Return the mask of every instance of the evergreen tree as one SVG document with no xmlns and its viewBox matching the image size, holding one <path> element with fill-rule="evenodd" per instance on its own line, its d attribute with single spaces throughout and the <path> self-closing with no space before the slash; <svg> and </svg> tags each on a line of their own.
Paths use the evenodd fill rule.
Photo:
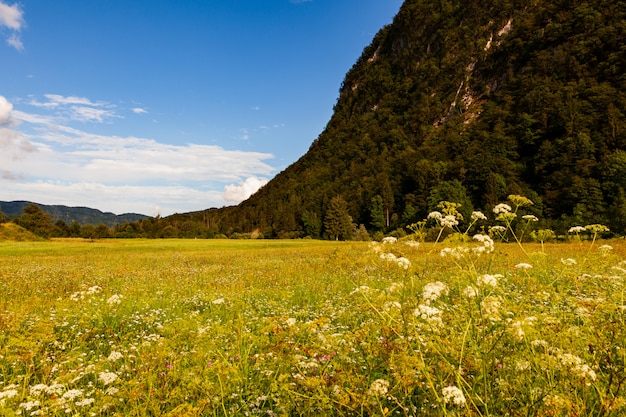
<svg viewBox="0 0 626 417">
<path fill-rule="evenodd" d="M 383 199 L 380 195 L 376 195 L 371 199 L 370 208 L 370 224 L 374 230 L 382 230 L 386 225 L 386 221 L 385 216 Z"/>
<path fill-rule="evenodd" d="M 340 196 L 336 196 L 331 200 L 325 216 L 324 222 L 325 232 L 331 238 L 337 240 L 350 238 L 354 228 L 352 221 L 352 217 L 348 213 L 346 201 Z"/>
</svg>

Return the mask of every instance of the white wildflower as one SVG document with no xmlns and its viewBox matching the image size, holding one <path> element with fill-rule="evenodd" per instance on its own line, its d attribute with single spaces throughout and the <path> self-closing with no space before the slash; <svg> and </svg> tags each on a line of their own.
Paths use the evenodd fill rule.
<svg viewBox="0 0 626 417">
<path fill-rule="evenodd" d="M 6 386 L 4 391 L 0 391 L 0 400 L 9 399 L 14 397 L 17 396 L 18 392 L 17 390 L 12 388 L 8 389 L 7 390 Z"/>
<path fill-rule="evenodd" d="M 564 265 L 567 266 L 577 265 L 577 261 L 575 259 L 571 258 L 561 258 L 560 262 Z"/>
<path fill-rule="evenodd" d="M 481 309 L 484 317 L 493 320 L 499 320 L 500 316 L 500 311 L 501 303 L 499 298 L 495 296 L 489 296 L 484 298 L 481 302 Z"/>
<path fill-rule="evenodd" d="M 478 292 L 476 288 L 472 286 L 467 286 L 462 292 L 463 295 L 468 298 L 472 298 L 477 296 Z"/>
<path fill-rule="evenodd" d="M 223 298 L 219 298 L 214 300 L 213 299 L 212 304 L 217 305 L 223 304 L 225 301 L 225 299 Z"/>
<path fill-rule="evenodd" d="M 473 240 L 475 240 L 483 244 L 483 246 L 487 252 L 491 253 L 494 249 L 494 243 L 493 239 L 489 236 L 484 234 L 477 234 L 473 236 Z"/>
<path fill-rule="evenodd" d="M 96 399 L 92 398 L 85 398 L 85 399 L 75 402 L 75 405 L 79 407 L 85 407 L 90 405 L 94 403 Z"/>
<path fill-rule="evenodd" d="M 422 319 L 428 322 L 434 326 L 439 326 L 443 325 L 442 318 L 441 319 L 442 312 L 440 309 L 426 305 L 421 304 L 414 312 L 414 316 Z"/>
<path fill-rule="evenodd" d="M 411 261 L 404 257 L 400 257 L 396 259 L 396 263 L 399 264 L 397 265 L 404 269 L 408 269 L 411 265 Z"/>
<path fill-rule="evenodd" d="M 436 221 L 440 221 L 443 217 L 443 215 L 438 211 L 432 211 L 434 212 L 430 212 L 427 217 L 429 219 L 435 219 Z"/>
<path fill-rule="evenodd" d="M 407 246 L 415 248 L 419 248 L 420 244 L 418 241 L 410 240 L 405 240 L 407 241 L 403 241 L 403 244 Z"/>
<path fill-rule="evenodd" d="M 289 317 L 285 322 L 286 325 L 290 327 L 294 326 L 297 322 L 297 319 L 292 317 Z"/>
<path fill-rule="evenodd" d="M 466 399 L 461 389 L 455 386 L 449 386 L 442 389 L 443 399 L 446 404 L 452 404 L 459 407 L 464 407 L 466 403 Z"/>
<path fill-rule="evenodd" d="M 533 266 L 527 263 L 518 263 L 520 264 L 516 264 L 515 267 L 517 269 L 528 270 L 533 268 Z"/>
<path fill-rule="evenodd" d="M 496 214 L 501 214 L 510 213 L 512 209 L 511 208 L 508 204 L 502 203 L 497 205 L 493 208 L 493 212 Z"/>
<path fill-rule="evenodd" d="M 497 285 L 498 279 L 503 277 L 503 275 L 499 274 L 484 274 L 477 277 L 477 285 L 482 286 L 486 286 L 497 287 Z"/>
<path fill-rule="evenodd" d="M 104 385 L 108 385 L 114 382 L 118 379 L 118 375 L 116 373 L 112 372 L 100 372 L 98 378 L 103 384 Z"/>
<path fill-rule="evenodd" d="M 439 220 L 442 227 L 448 227 L 453 228 L 453 227 L 458 225 L 459 223 L 458 221 L 454 215 L 446 215 L 446 216 Z"/>
<path fill-rule="evenodd" d="M 590 386 L 592 382 L 596 380 L 597 376 L 595 372 L 589 365 L 585 364 L 579 364 L 572 367 L 570 371 L 578 378 L 584 380 L 586 385 Z"/>
<path fill-rule="evenodd" d="M 383 307 L 385 311 L 389 311 L 397 309 L 397 310 L 401 310 L 402 306 L 400 302 L 396 301 L 389 301 L 391 302 L 386 302 Z"/>
<path fill-rule="evenodd" d="M 82 396 L 83 395 L 83 391 L 79 389 L 74 389 L 66 391 L 63 395 L 62 398 L 69 401 L 72 401 L 77 398 Z"/>
<path fill-rule="evenodd" d="M 32 409 L 40 406 L 40 402 L 38 401 L 30 401 L 28 402 L 27 402 L 19 404 L 19 407 L 25 410 L 25 411 L 29 411 Z"/>
<path fill-rule="evenodd" d="M 111 396 L 116 395 L 119 391 L 119 389 L 115 387 L 109 387 L 105 392 L 105 394 Z"/>
<path fill-rule="evenodd" d="M 402 290 L 404 286 L 403 283 L 394 282 L 387 288 L 387 292 L 391 293 L 395 293 L 400 291 Z"/>
<path fill-rule="evenodd" d="M 46 384 L 37 384 L 30 387 L 30 394 L 33 396 L 38 396 L 45 392 L 47 392 L 46 391 L 48 387 Z"/>
<path fill-rule="evenodd" d="M 580 226 L 572 226 L 568 231 L 568 233 L 573 234 L 575 233 L 576 234 L 585 232 L 586 230 L 584 227 Z"/>
<path fill-rule="evenodd" d="M 58 396 L 62 394 L 65 389 L 64 385 L 59 383 L 53 383 L 46 388 L 46 394 L 51 395 Z"/>
<path fill-rule="evenodd" d="M 540 220 L 534 215 L 526 215 L 522 216 L 522 219 L 526 220 L 530 222 L 537 222 Z"/>
<path fill-rule="evenodd" d="M 474 221 L 481 220 L 487 220 L 487 218 L 482 212 L 478 211 L 474 211 L 471 215 L 471 219 Z"/>
<path fill-rule="evenodd" d="M 120 304 L 122 300 L 123 297 L 122 296 L 118 294 L 115 294 L 113 295 L 107 299 L 107 304 L 111 306 L 116 304 Z"/>
<path fill-rule="evenodd" d="M 371 396 L 383 396 L 387 394 L 390 385 L 388 381 L 383 379 L 378 379 L 374 381 L 373 381 L 367 393 Z"/>
<path fill-rule="evenodd" d="M 467 247 L 457 246 L 458 247 L 450 248 L 445 248 L 440 251 L 440 256 L 443 257 L 450 256 L 457 260 L 462 258 L 465 254 L 469 253 L 469 249 Z"/>
<path fill-rule="evenodd" d="M 392 236 L 390 236 L 382 239 L 382 243 L 385 244 L 392 244 L 397 243 L 397 238 Z"/>
<path fill-rule="evenodd" d="M 505 232 L 506 232 L 506 228 L 504 226 L 496 225 L 497 226 L 493 226 L 489 227 L 489 234 L 497 234 L 495 233 L 501 234 Z"/>
<path fill-rule="evenodd" d="M 607 244 L 604 244 L 599 247 L 598 246 L 598 251 L 603 254 L 606 254 L 613 250 L 613 247 Z"/>
<path fill-rule="evenodd" d="M 123 358 L 123 354 L 119 352 L 115 351 L 111 351 L 108 357 L 107 356 L 107 360 L 111 361 L 115 361 L 119 360 Z"/>
<path fill-rule="evenodd" d="M 438 281 L 429 283 L 424 286 L 422 296 L 424 300 L 428 303 L 436 300 L 442 295 L 447 295 L 449 290 L 447 285 L 445 283 Z"/>
</svg>

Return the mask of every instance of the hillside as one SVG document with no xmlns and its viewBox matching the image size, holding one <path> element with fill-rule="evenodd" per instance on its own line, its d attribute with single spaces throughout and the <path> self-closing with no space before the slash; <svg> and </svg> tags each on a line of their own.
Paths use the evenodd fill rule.
<svg viewBox="0 0 626 417">
<path fill-rule="evenodd" d="M 40 241 L 44 239 L 32 233 L 20 226 L 16 224 L 12 223 L 0 223 L 0 241 Z"/>
<path fill-rule="evenodd" d="M 62 205 L 47 205 L 36 203 L 45 213 L 51 216 L 54 222 L 61 220 L 70 226 L 74 221 L 80 225 L 88 225 L 86 224 L 97 225 L 104 224 L 109 227 L 113 227 L 126 222 L 135 222 L 147 218 L 148 216 L 137 214 L 127 214 L 117 215 L 113 213 L 100 211 L 96 209 L 84 207 L 70 207 Z M 23 212 L 24 208 L 32 203 L 25 201 L 16 201 L 8 202 L 0 201 L 0 209 L 6 216 L 9 221 L 20 216 Z"/>
<path fill-rule="evenodd" d="M 481 209 L 487 212 L 510 194 L 522 194 L 535 201 L 534 213 L 543 220 L 542 226 L 561 231 L 574 224 L 603 223 L 622 234 L 626 228 L 626 1 L 593 0 L 579 3 L 561 0 L 528 2 L 505 0 L 469 1 L 446 1 L 406 0 L 392 24 L 382 28 L 345 77 L 332 118 L 307 153 L 239 206 L 173 216 L 170 225 L 193 221 L 216 233 L 262 231 L 265 236 L 289 235 L 318 237 L 324 234 L 323 221 L 331 199 L 340 194 L 347 202 L 350 216 L 369 230 L 397 228 L 423 218 L 441 199 L 463 203 L 463 210 Z M 384 226 L 372 213 L 374 201 L 384 210 Z"/>
</svg>

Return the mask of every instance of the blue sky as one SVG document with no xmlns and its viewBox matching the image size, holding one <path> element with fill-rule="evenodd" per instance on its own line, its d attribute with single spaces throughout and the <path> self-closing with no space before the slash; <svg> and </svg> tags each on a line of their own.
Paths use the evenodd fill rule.
<svg viewBox="0 0 626 417">
<path fill-rule="evenodd" d="M 343 78 L 379 29 L 392 21 L 403 0 L 206 0 L 200 1 L 122 0 L 0 0 L 0 201 L 27 200 L 41 203 L 91 207 L 120 214 L 128 212 L 167 215 L 238 203 L 304 154 L 329 121 Z"/>
</svg>

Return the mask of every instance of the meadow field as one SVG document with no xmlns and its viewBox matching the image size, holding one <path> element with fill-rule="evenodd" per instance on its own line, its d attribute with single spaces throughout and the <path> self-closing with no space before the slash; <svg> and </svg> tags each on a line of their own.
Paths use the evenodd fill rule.
<svg viewBox="0 0 626 417">
<path fill-rule="evenodd" d="M 301 240 L 136 240 L 0 242 L 0 416 L 393 416 L 626 416 L 626 284 L 626 245 L 623 240 L 518 245 L 499 243 L 485 251 L 486 242 L 476 239 L 455 244 L 403 242 L 378 243 Z"/>
</svg>

